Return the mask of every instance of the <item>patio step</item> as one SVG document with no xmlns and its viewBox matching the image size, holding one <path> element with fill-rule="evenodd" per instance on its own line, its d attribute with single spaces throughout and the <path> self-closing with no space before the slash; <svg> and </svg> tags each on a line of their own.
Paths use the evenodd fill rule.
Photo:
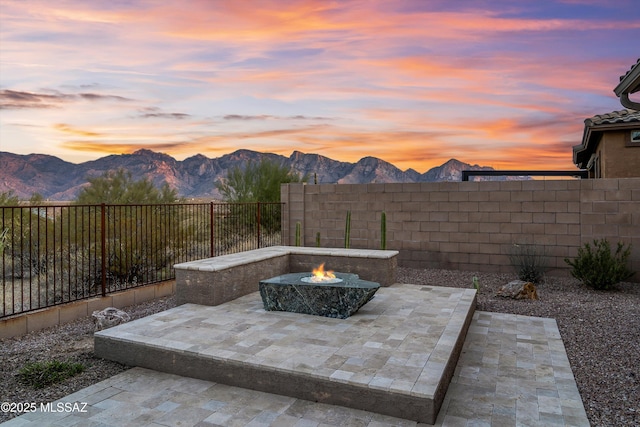
<svg viewBox="0 0 640 427">
<path fill-rule="evenodd" d="M 96 356 L 129 365 L 261 391 L 370 411 L 425 423 L 434 424 L 456 366 L 475 307 L 475 290 L 467 289 L 396 284 L 379 290 L 373 299 L 347 320 L 293 313 L 265 311 L 259 294 L 256 292 L 218 306 L 186 304 L 94 334 Z"/>
</svg>

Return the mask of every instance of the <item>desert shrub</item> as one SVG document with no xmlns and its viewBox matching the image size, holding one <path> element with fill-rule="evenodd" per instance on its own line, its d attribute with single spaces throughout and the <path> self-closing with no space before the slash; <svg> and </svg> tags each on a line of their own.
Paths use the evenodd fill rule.
<svg viewBox="0 0 640 427">
<path fill-rule="evenodd" d="M 236 203 L 259 202 L 280 202 L 281 183 L 307 182 L 308 176 L 301 176 L 284 165 L 266 158 L 257 163 L 251 162 L 231 168 L 224 179 L 215 184 L 226 202 Z"/>
<path fill-rule="evenodd" d="M 626 247 L 622 242 L 618 242 L 615 253 L 612 253 L 610 243 L 605 239 L 599 240 L 595 239 L 593 243 L 593 247 L 588 243 L 578 249 L 578 256 L 573 260 L 566 258 L 565 262 L 572 267 L 570 274 L 586 285 L 595 289 L 604 290 L 610 289 L 616 284 L 632 276 L 635 273 L 627 267 L 627 262 L 631 252 L 631 244 Z"/>
<path fill-rule="evenodd" d="M 0 255 L 3 253 L 5 244 L 6 237 L 9 230 L 10 229 L 6 228 L 0 232 Z"/>
<path fill-rule="evenodd" d="M 19 370 L 18 376 L 20 381 L 25 384 L 37 389 L 43 388 L 47 386 L 64 380 L 84 371 L 84 366 L 79 363 L 62 362 L 54 360 L 47 362 L 36 362 L 27 364 Z"/>
<path fill-rule="evenodd" d="M 161 188 L 156 188 L 152 182 L 147 179 L 135 180 L 130 172 L 120 169 L 116 171 L 108 171 L 99 177 L 88 177 L 87 179 L 90 185 L 83 188 L 78 195 L 75 203 L 84 205 L 105 203 L 108 204 L 168 204 L 179 201 L 176 190 L 170 188 L 166 182 Z"/>
<path fill-rule="evenodd" d="M 248 229 L 256 225 L 255 202 L 280 203 L 281 183 L 307 182 L 309 177 L 300 175 L 282 164 L 265 158 L 256 163 L 250 162 L 229 169 L 225 178 L 214 184 L 226 202 L 233 203 L 230 220 L 241 221 L 242 226 Z M 260 212 L 260 226 L 270 232 L 279 232 L 281 213 L 279 204 Z"/>
<path fill-rule="evenodd" d="M 537 283 L 541 282 L 548 267 L 548 257 L 545 249 L 535 245 L 525 244 L 515 244 L 512 248 L 510 255 L 509 255 L 512 266 L 516 269 L 519 279 L 528 282 Z"/>
</svg>

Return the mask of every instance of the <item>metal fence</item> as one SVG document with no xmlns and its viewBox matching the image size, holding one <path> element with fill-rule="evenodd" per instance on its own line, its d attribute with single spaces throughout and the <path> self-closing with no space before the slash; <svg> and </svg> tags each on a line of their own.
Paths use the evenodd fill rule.
<svg viewBox="0 0 640 427">
<path fill-rule="evenodd" d="M 129 205 L 105 205 L 10 206 L 0 207 L 0 318 L 52 306 L 175 278 L 174 264 L 187 261 L 281 244 L 281 217 L 282 207 L 280 203 L 244 203 L 240 204 L 203 203 L 197 204 Z"/>
</svg>

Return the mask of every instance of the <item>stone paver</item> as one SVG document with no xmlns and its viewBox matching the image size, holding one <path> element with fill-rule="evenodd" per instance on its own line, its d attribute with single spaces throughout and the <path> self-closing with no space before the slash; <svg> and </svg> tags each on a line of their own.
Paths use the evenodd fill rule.
<svg viewBox="0 0 640 427">
<path fill-rule="evenodd" d="M 259 293 L 255 292 L 218 306 L 208 306 L 188 304 L 96 333 L 95 350 L 97 356 L 136 366 L 315 401 L 346 406 L 426 422 L 434 421 L 452 375 L 475 307 L 475 291 L 471 289 L 397 284 L 386 288 L 380 288 L 375 297 L 348 319 L 339 319 L 277 311 L 266 311 Z"/>
<path fill-rule="evenodd" d="M 439 420 L 446 426 L 449 419 L 453 425 L 471 425 L 512 426 L 516 425 L 549 426 L 589 426 L 588 420 L 555 320 L 549 319 L 498 313 L 476 312 L 466 338 L 465 344 L 440 414 Z"/>
<path fill-rule="evenodd" d="M 475 312 L 464 347 L 435 426 L 589 426 L 555 320 L 497 313 Z M 373 413 L 239 388 L 140 368 L 133 369 L 74 393 L 58 401 L 62 403 L 87 402 L 86 412 L 30 413 L 4 423 L 3 427 L 29 426 L 189 426 L 275 426 L 279 427 L 324 426 L 427 426 L 414 422 Z"/>
</svg>

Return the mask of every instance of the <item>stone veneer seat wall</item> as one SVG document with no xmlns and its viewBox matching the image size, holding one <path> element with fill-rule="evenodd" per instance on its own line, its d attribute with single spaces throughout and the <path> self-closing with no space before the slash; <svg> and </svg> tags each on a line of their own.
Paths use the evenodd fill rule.
<svg viewBox="0 0 640 427">
<path fill-rule="evenodd" d="M 315 248 L 288 246 L 275 246 L 178 264 L 174 266 L 176 273 L 176 296 L 178 305 L 189 303 L 205 305 L 218 305 L 256 291 L 260 280 L 277 276 L 282 274 L 309 271 L 323 263 L 327 269 L 341 272 L 358 274 L 362 279 L 376 282 L 383 286 L 389 286 L 396 282 L 397 256 L 399 251 L 359 249 L 325 248 Z"/>
</svg>

